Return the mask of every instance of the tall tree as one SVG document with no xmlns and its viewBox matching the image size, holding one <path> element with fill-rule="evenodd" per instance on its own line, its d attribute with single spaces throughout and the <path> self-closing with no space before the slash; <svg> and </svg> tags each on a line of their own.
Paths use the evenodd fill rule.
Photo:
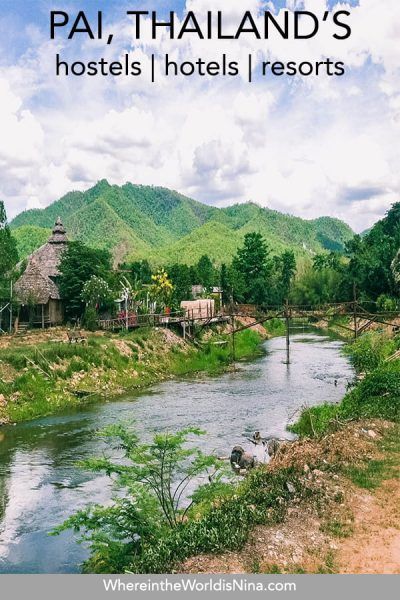
<svg viewBox="0 0 400 600">
<path fill-rule="evenodd" d="M 292 250 L 286 250 L 280 255 L 276 257 L 274 262 L 275 266 L 275 283 L 277 290 L 277 295 L 278 303 L 282 303 L 285 299 L 289 298 L 290 291 L 296 270 L 296 262 L 294 254 Z"/>
<path fill-rule="evenodd" d="M 4 282 L 12 269 L 14 268 L 18 261 L 18 254 L 16 242 L 12 235 L 8 225 L 6 212 L 4 202 L 0 200 L 0 281 Z"/>
<path fill-rule="evenodd" d="M 209 257 L 207 255 L 203 255 L 199 260 L 196 266 L 197 273 L 198 279 L 198 283 L 208 290 L 213 287 L 215 282 L 216 274 L 213 264 Z"/>
<path fill-rule="evenodd" d="M 242 275 L 245 287 L 244 296 L 245 301 L 260 304 L 266 301 L 268 294 L 268 276 L 270 275 L 272 264 L 268 247 L 262 235 L 258 233 L 253 232 L 245 235 L 243 247 L 239 249 L 233 263 L 234 268 Z"/>
<path fill-rule="evenodd" d="M 82 294 L 85 283 L 89 281 L 94 275 L 102 278 L 107 281 L 111 271 L 111 257 L 110 253 L 104 250 L 93 249 L 79 242 L 70 242 L 66 251 L 63 255 L 60 266 L 61 275 L 59 284 L 60 294 L 63 300 L 66 314 L 70 318 L 78 318 L 82 316 L 85 305 Z"/>
<path fill-rule="evenodd" d="M 133 281 L 137 280 L 143 284 L 150 284 L 152 281 L 151 276 L 152 278 L 152 270 L 150 264 L 145 258 L 144 260 L 136 261 L 132 263 L 130 267 Z"/>
<path fill-rule="evenodd" d="M 220 268 L 219 285 L 222 291 L 222 300 L 223 304 L 227 304 L 230 300 L 231 294 L 232 292 L 229 277 L 228 269 L 225 263 L 223 263 Z"/>
<path fill-rule="evenodd" d="M 181 301 L 191 299 L 191 277 L 190 268 L 186 265 L 178 264 L 174 264 L 166 268 L 173 285 L 172 302 L 173 306 L 179 309 Z"/>
</svg>

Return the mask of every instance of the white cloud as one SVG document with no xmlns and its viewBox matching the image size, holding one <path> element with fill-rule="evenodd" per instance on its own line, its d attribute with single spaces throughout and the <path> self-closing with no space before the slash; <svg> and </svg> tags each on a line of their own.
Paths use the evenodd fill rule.
<svg viewBox="0 0 400 600">
<path fill-rule="evenodd" d="M 244 65 L 249 51 L 274 60 L 315 60 L 328 57 L 343 59 L 350 68 L 345 78 L 269 78 L 249 84 L 244 78 L 162 78 L 159 70 L 155 86 L 145 78 L 99 78 L 56 79 L 53 74 L 55 47 L 35 31 L 35 47 L 15 65 L 0 68 L 0 193 L 11 215 L 30 206 L 46 205 L 71 189 L 84 189 L 104 177 L 115 183 L 133 182 L 169 186 L 202 200 L 224 205 L 230 202 L 253 200 L 261 204 L 310 218 L 323 214 L 335 215 L 349 221 L 357 230 L 368 226 L 395 201 L 399 190 L 399 157 L 400 97 L 397 46 L 400 24 L 400 2 L 387 0 L 383 9 L 380 0 L 360 0 L 360 6 L 351 8 L 344 2 L 337 7 L 351 10 L 353 34 L 350 40 L 339 42 L 331 37 L 331 27 L 312 40 L 260 42 L 247 35 L 241 42 L 206 40 L 171 41 L 165 36 L 157 43 L 149 39 L 136 47 L 130 22 L 121 25 L 118 44 L 106 48 L 85 43 L 85 52 L 94 57 L 130 54 L 147 62 L 149 53 L 156 48 L 160 54 L 168 52 L 173 60 L 194 59 L 220 60 L 223 52 Z M 222 0 L 217 8 L 226 12 L 228 25 L 236 22 L 244 10 L 261 11 L 268 4 L 257 0 Z M 187 0 L 187 8 L 198 13 L 216 9 L 213 0 Z M 325 9 L 325 0 L 305 0 L 305 8 L 319 13 Z M 79 48 L 67 52 L 68 59 L 77 58 Z"/>
</svg>

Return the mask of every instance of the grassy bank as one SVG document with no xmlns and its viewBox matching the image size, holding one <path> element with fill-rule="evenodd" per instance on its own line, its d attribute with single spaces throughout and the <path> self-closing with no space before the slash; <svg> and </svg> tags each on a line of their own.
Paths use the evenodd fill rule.
<svg viewBox="0 0 400 600">
<path fill-rule="evenodd" d="M 394 353 L 400 348 L 400 337 L 391 337 L 385 333 L 374 332 L 364 335 L 352 343 L 346 346 L 345 351 L 350 357 L 356 369 L 363 379 L 347 393 L 339 405 L 324 404 L 304 410 L 297 423 L 290 427 L 291 431 L 303 436 L 318 436 L 324 434 L 331 428 L 352 419 L 371 418 L 387 419 L 396 422 L 400 421 L 400 360 L 394 357 Z"/>
<path fill-rule="evenodd" d="M 121 335 L 104 335 L 88 334 L 87 344 L 65 344 L 65 332 L 60 334 L 60 341 L 51 340 L 45 341 L 33 335 L 27 340 L 22 339 L 11 343 L 6 347 L 0 349 L 0 423 L 17 422 L 51 414 L 63 409 L 76 406 L 105 397 L 117 396 L 129 390 L 138 389 L 162 380 L 195 372 L 218 373 L 227 368 L 231 362 L 232 352 L 230 337 L 221 333 L 215 333 L 195 346 L 187 343 L 167 329 L 142 329 Z M 262 338 L 255 331 L 247 330 L 236 335 L 236 345 L 235 352 L 237 360 L 256 355 Z"/>
</svg>

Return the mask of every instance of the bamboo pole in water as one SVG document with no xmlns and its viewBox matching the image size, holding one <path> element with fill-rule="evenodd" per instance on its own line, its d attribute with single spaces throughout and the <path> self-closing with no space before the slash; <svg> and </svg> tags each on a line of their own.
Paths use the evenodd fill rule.
<svg viewBox="0 0 400 600">
<path fill-rule="evenodd" d="M 286 299 L 285 308 L 285 312 L 286 334 L 286 364 L 290 364 L 290 329 L 289 308 L 289 304 L 288 299 Z"/>
<path fill-rule="evenodd" d="M 232 357 L 234 372 L 235 370 L 236 353 L 235 342 L 235 324 L 234 315 L 231 316 L 232 336 Z"/>
</svg>

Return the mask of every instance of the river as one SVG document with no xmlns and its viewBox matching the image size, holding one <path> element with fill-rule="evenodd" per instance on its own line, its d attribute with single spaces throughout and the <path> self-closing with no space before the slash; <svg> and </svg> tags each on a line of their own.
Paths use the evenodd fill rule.
<svg viewBox="0 0 400 600">
<path fill-rule="evenodd" d="M 78 460 L 101 454 L 105 444 L 94 432 L 109 424 L 121 420 L 135 420 L 137 430 L 144 440 L 157 431 L 175 431 L 189 425 L 199 426 L 208 433 L 197 442 L 203 450 L 229 456 L 231 448 L 238 443 L 246 445 L 245 438 L 258 429 L 265 435 L 291 438 L 285 427 L 301 406 L 340 401 L 345 392 L 346 384 L 354 375 L 351 365 L 341 351 L 342 342 L 316 333 L 297 333 L 291 338 L 291 365 L 285 365 L 285 338 L 274 338 L 263 343 L 263 355 L 252 361 L 239 363 L 237 371 L 217 377 L 202 376 L 162 383 L 147 390 L 108 402 L 102 402 L 54 416 L 0 429 L 0 573 L 75 573 L 87 555 L 85 547 L 79 544 L 71 531 L 56 537 L 48 537 L 48 532 L 72 513 L 90 502 L 107 502 L 110 498 L 110 481 L 105 477 L 85 472 L 75 466 Z"/>
</svg>

